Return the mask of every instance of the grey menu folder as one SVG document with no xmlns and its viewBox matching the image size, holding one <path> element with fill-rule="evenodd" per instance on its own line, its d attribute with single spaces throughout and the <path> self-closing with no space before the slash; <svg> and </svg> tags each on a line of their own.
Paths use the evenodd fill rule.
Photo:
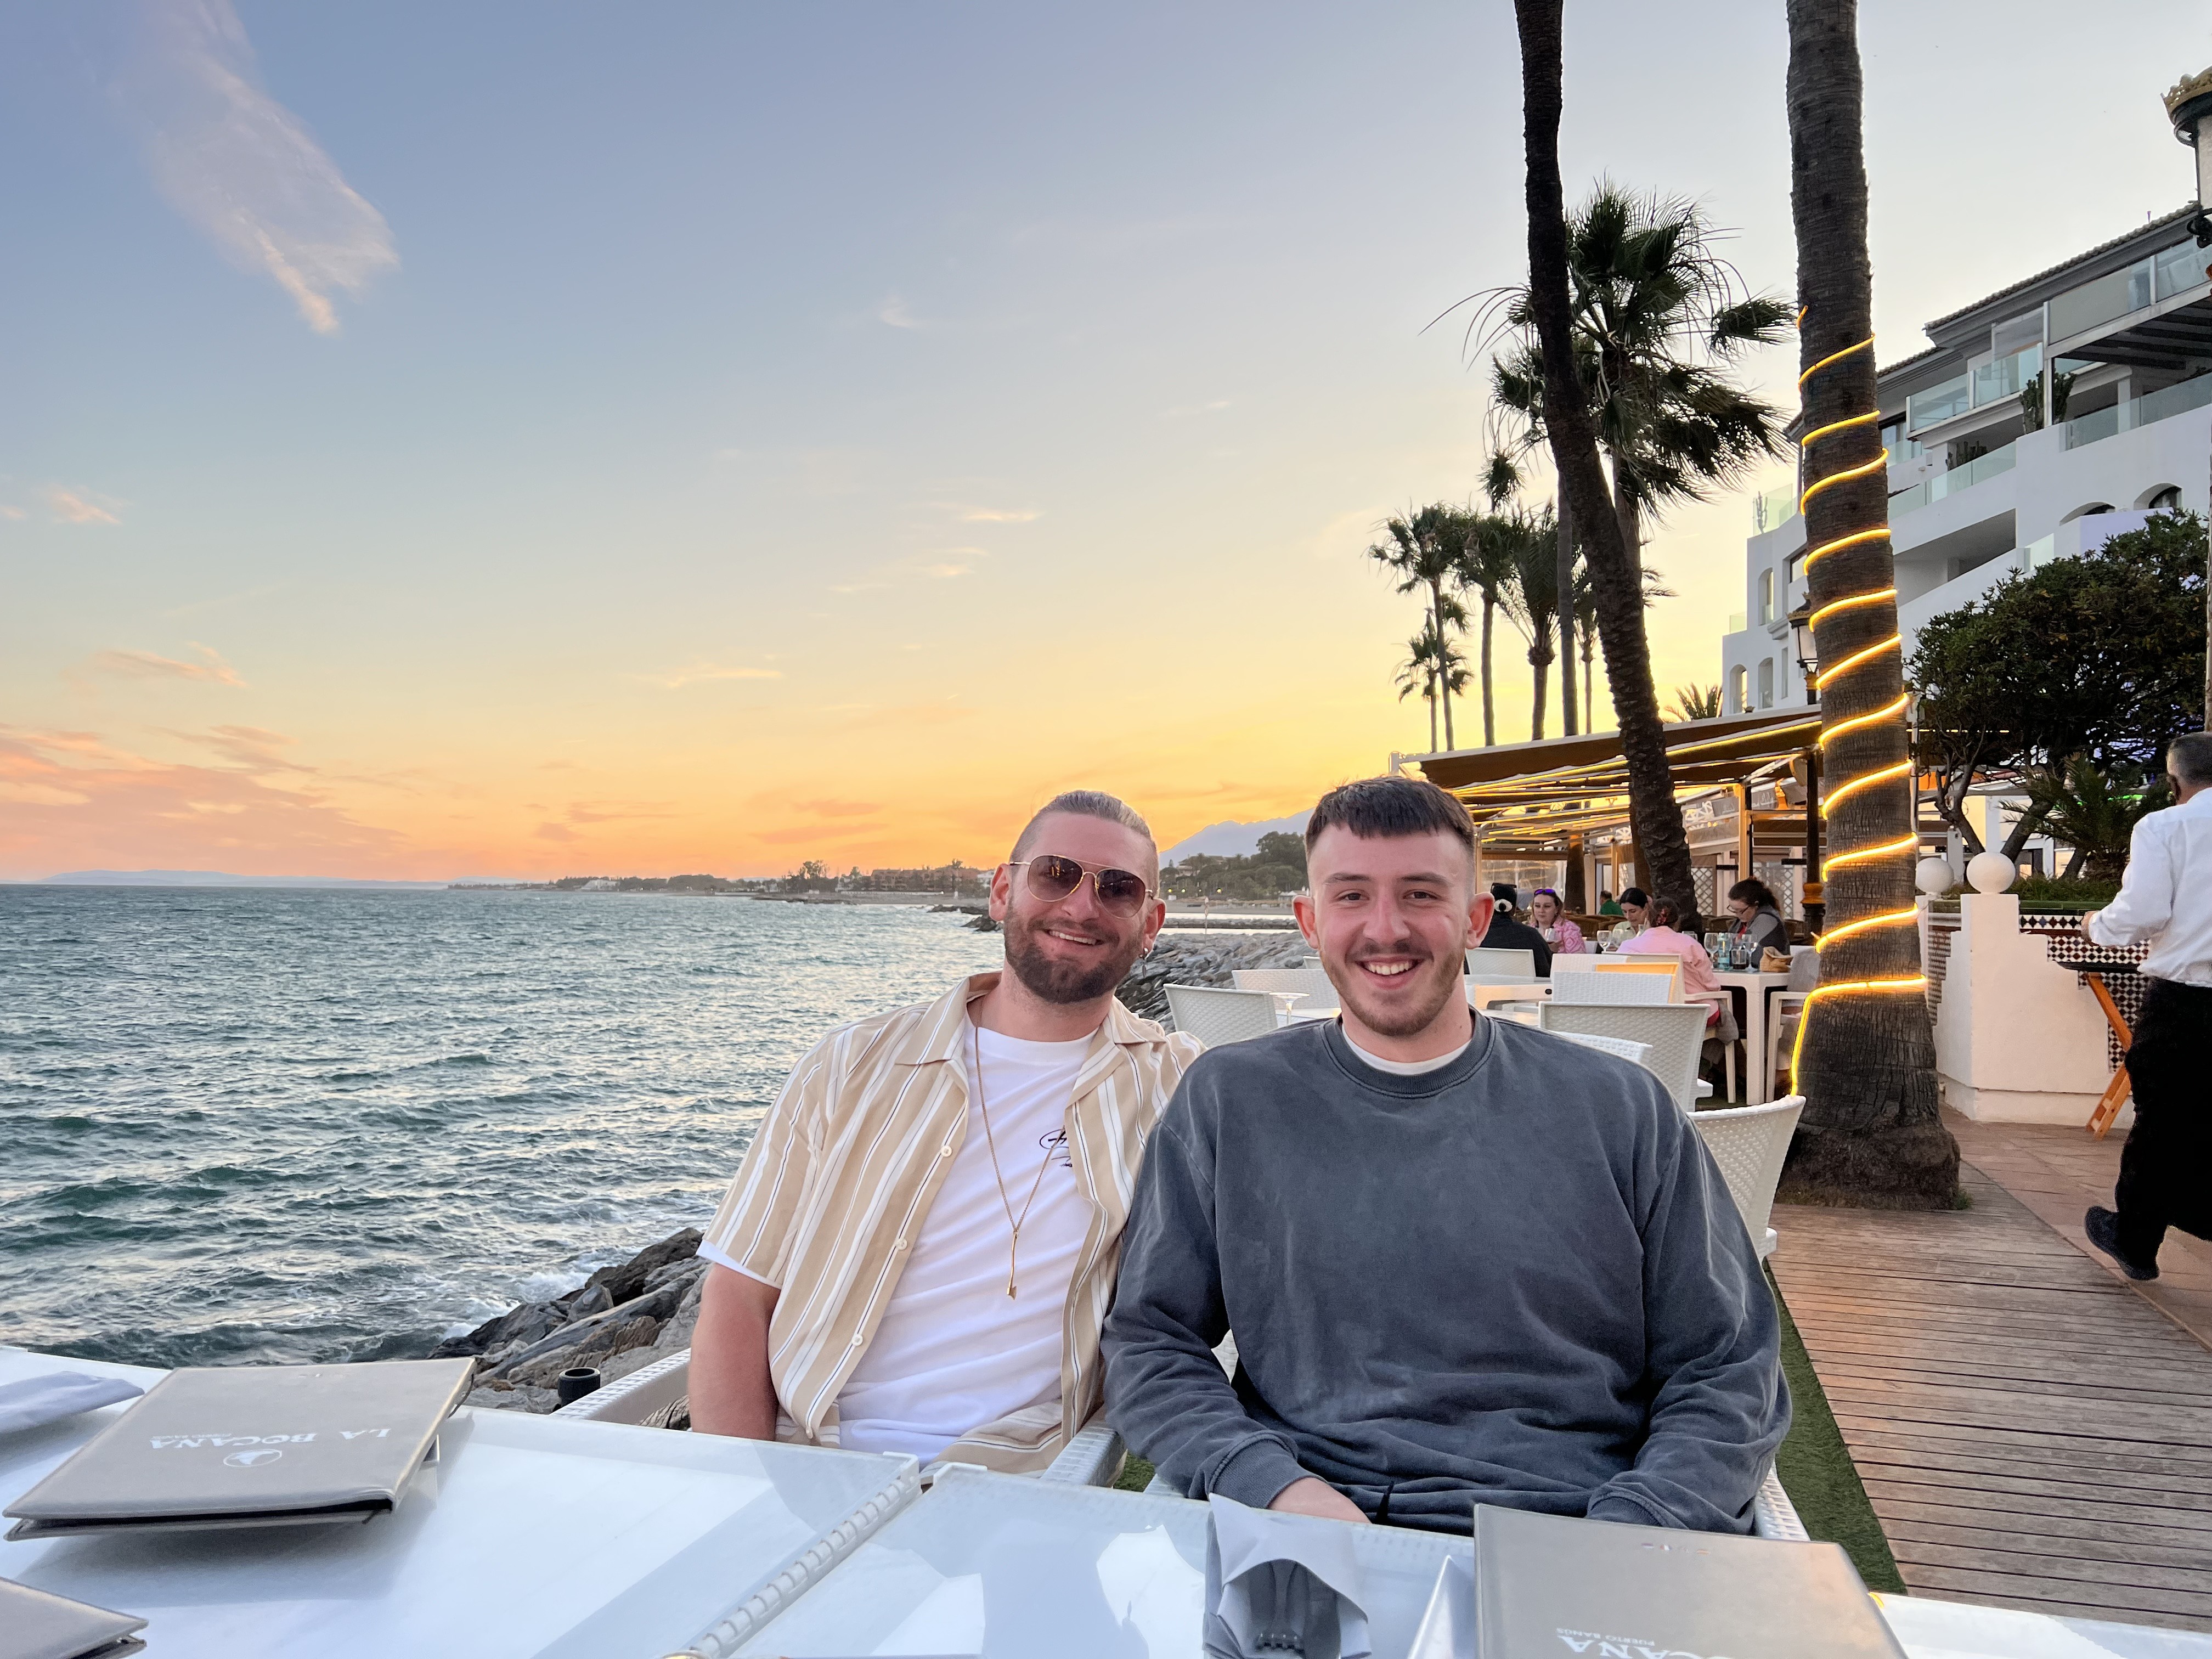
<svg viewBox="0 0 2212 1659">
<path fill-rule="evenodd" d="M 170 1373 L 92 1440 L 3 1512 L 18 1522 L 7 1535 L 13 1540 L 130 1529 L 139 1531 L 365 1521 L 392 1510 L 434 1445 L 438 1428 L 467 1391 L 475 1361 L 455 1359 L 303 1366 L 185 1369 Z"/>
<path fill-rule="evenodd" d="M 1480 1504 L 1474 1509 L 1474 1652 L 1482 1659 L 1552 1659 L 1606 1654 L 1719 1656 L 1746 1659 L 1901 1659 L 1904 1655 L 1841 1547 L 1589 1521 Z M 1417 1655 L 1442 1650 L 1416 1643 Z"/>
<path fill-rule="evenodd" d="M 143 1650 L 147 1644 L 135 1635 L 148 1621 L 0 1579 L 0 1650 L 10 1659 L 115 1659 Z"/>
</svg>

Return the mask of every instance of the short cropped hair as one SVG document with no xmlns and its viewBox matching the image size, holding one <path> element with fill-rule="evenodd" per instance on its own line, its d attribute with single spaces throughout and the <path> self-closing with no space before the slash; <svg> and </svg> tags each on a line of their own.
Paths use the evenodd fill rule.
<svg viewBox="0 0 2212 1659">
<path fill-rule="evenodd" d="M 2168 745 L 2167 767 L 2182 782 L 2193 786 L 2212 784 L 2212 732 L 2200 732 L 2179 736 Z"/>
<path fill-rule="evenodd" d="M 1158 874 L 1158 849 L 1156 841 L 1146 821 L 1132 808 L 1115 796 L 1096 790 L 1071 790 L 1057 795 L 1040 807 L 1018 836 L 1010 861 L 1018 861 L 1028 853 L 1042 820 L 1054 814 L 1068 814 L 1089 817 L 1115 823 L 1139 835 L 1153 848 L 1153 876 Z"/>
<path fill-rule="evenodd" d="M 1472 864 L 1474 842 L 1472 825 L 1465 808 L 1454 796 L 1433 783 L 1399 774 L 1359 780 L 1340 786 L 1322 796 L 1309 817 L 1304 834 L 1309 854 L 1322 831 L 1334 824 L 1360 837 L 1401 837 L 1444 831 L 1463 842 Z"/>
</svg>

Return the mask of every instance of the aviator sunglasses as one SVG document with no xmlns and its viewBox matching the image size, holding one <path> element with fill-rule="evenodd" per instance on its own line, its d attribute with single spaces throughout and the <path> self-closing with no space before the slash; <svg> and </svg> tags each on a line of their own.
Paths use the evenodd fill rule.
<svg viewBox="0 0 2212 1659">
<path fill-rule="evenodd" d="M 1048 854 L 1010 862 L 1009 868 L 1027 868 L 1026 884 L 1030 895 L 1047 902 L 1058 902 L 1072 896 L 1087 876 L 1092 881 L 1099 907 L 1109 914 L 1126 917 L 1136 914 L 1151 895 L 1152 888 L 1140 876 L 1125 870 L 1109 867 L 1089 872 L 1077 860 L 1060 855 Z"/>
</svg>

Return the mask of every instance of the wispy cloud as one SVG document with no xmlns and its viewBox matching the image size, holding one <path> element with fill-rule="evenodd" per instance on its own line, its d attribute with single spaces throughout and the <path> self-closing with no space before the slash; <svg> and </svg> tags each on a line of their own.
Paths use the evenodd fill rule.
<svg viewBox="0 0 2212 1659">
<path fill-rule="evenodd" d="M 147 652 L 112 649 L 98 652 L 88 661 L 94 671 L 126 678 L 173 678 L 242 688 L 247 684 L 238 673 L 214 648 L 193 642 L 192 647 L 204 659 L 198 662 L 185 661 Z"/>
<path fill-rule="evenodd" d="M 315 769 L 289 759 L 278 751 L 296 741 L 287 735 L 263 728 L 234 725 L 216 726 L 203 732 L 172 732 L 173 735 L 214 752 L 237 769 L 253 775 L 313 772 Z"/>
<path fill-rule="evenodd" d="M 830 818 L 870 817 L 881 811 L 877 804 L 832 799 L 815 799 L 788 803 L 793 808 L 821 817 Z"/>
<path fill-rule="evenodd" d="M 664 675 L 641 674 L 632 678 L 673 691 L 695 684 L 715 682 L 775 680 L 785 678 L 781 671 L 762 667 L 723 665 L 709 663 L 702 663 Z"/>
<path fill-rule="evenodd" d="M 46 491 L 46 500 L 56 520 L 64 523 L 83 525 L 94 524 L 112 526 L 121 522 L 116 513 L 81 494 L 56 485 Z M 15 519 L 23 516 L 21 512 L 10 509 L 8 515 Z"/>
<path fill-rule="evenodd" d="M 0 504 L 0 520 L 22 520 L 27 516 L 24 509 L 10 505 Z"/>
<path fill-rule="evenodd" d="M 354 190 L 297 117 L 264 87 L 251 44 L 229 0 L 152 0 L 132 103 L 149 128 L 149 158 L 156 185 L 170 204 L 242 268 L 264 272 L 291 297 L 303 319 L 319 334 L 337 331 L 337 295 L 358 295 L 378 273 L 399 263 L 389 228 L 381 214 Z"/>
<path fill-rule="evenodd" d="M 879 590 L 900 580 L 917 579 L 941 580 L 956 579 L 974 574 L 976 561 L 988 556 L 981 548 L 963 547 L 935 550 L 874 567 L 854 580 L 830 585 L 829 592 L 845 595 Z"/>
<path fill-rule="evenodd" d="M 959 507 L 953 509 L 961 520 L 967 522 L 990 523 L 1025 523 L 1034 521 L 1042 516 L 1041 511 L 1028 509 L 1010 509 L 978 507 Z"/>
<path fill-rule="evenodd" d="M 888 326 L 905 330 L 921 330 L 933 325 L 914 315 L 902 296 L 893 293 L 878 307 L 874 314 L 878 321 Z"/>
</svg>

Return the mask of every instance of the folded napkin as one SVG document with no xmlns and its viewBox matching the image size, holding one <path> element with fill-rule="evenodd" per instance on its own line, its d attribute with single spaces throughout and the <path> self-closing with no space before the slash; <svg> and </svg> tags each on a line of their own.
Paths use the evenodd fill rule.
<svg viewBox="0 0 2212 1659">
<path fill-rule="evenodd" d="M 0 1385 L 0 1434 L 27 1430 L 143 1394 L 143 1389 L 121 1380 L 73 1372 L 51 1373 Z"/>
<path fill-rule="evenodd" d="M 1370 1659 L 1364 1576 L 1354 1553 L 1355 1530 L 1346 1523 L 1255 1510 L 1217 1495 L 1211 1497 L 1203 1652 L 1210 1659 Z"/>
</svg>

